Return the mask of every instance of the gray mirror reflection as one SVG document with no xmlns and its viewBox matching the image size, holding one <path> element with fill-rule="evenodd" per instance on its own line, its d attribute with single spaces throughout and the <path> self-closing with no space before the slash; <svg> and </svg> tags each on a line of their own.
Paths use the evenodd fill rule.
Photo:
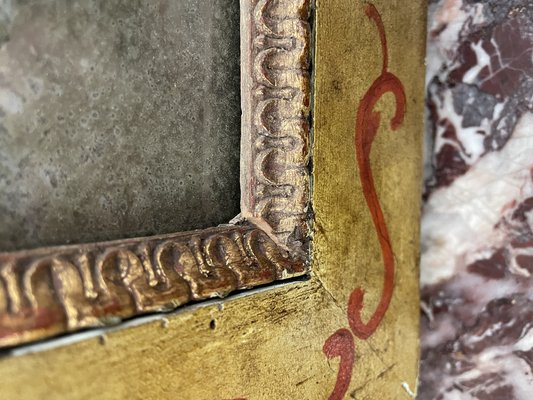
<svg viewBox="0 0 533 400">
<path fill-rule="evenodd" d="M 226 222 L 239 212 L 239 152 L 240 130 L 239 61 L 239 9 L 237 0 L 97 0 L 20 0 L 0 1 L 0 251 L 52 245 L 113 239 L 203 228 Z"/>
</svg>

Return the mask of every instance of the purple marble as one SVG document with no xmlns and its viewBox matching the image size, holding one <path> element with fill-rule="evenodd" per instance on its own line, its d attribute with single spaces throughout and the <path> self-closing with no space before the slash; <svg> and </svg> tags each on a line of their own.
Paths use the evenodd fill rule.
<svg viewBox="0 0 533 400">
<path fill-rule="evenodd" d="M 421 287 L 421 348 L 422 354 L 418 400 L 533 400 L 533 44 L 533 2 L 526 0 L 441 0 L 431 2 L 428 39 L 426 176 L 422 225 Z"/>
</svg>

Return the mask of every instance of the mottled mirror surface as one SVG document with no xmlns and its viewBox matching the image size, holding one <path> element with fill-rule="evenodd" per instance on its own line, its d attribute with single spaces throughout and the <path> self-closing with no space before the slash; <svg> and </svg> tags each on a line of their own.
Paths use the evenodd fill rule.
<svg viewBox="0 0 533 400">
<path fill-rule="evenodd" d="M 103 240 L 203 228 L 226 222 L 239 212 L 239 152 L 240 130 L 239 67 L 239 12 L 237 0 L 97 0 L 0 0 L 0 250 L 12 250 L 39 246 Z"/>
</svg>

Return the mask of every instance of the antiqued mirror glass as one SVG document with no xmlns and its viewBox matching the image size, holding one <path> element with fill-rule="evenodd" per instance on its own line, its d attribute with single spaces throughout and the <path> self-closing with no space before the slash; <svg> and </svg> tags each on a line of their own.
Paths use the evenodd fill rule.
<svg viewBox="0 0 533 400">
<path fill-rule="evenodd" d="M 0 1 L 0 215 L 0 250 L 6 251 L 50 245 L 104 240 L 204 228 L 226 222 L 239 212 L 239 143 L 240 139 L 239 52 L 239 6 L 236 0 L 145 0 L 76 0 Z"/>
</svg>

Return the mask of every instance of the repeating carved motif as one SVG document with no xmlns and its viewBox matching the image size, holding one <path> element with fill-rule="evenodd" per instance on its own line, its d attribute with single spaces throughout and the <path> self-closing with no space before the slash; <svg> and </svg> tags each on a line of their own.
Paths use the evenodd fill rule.
<svg viewBox="0 0 533 400">
<path fill-rule="evenodd" d="M 308 171 L 309 141 L 309 116 L 310 94 L 309 49 L 310 36 L 308 0 L 241 0 L 241 14 L 242 102 L 243 111 L 242 126 L 242 214 L 272 235 L 282 245 L 297 251 L 301 249 L 307 235 L 307 210 L 309 203 L 309 175 Z"/>
<path fill-rule="evenodd" d="M 8 346 L 58 333 L 117 322 L 124 318 L 149 312 L 169 310 L 190 301 L 224 296 L 237 289 L 243 289 L 302 274 L 307 269 L 303 259 L 294 257 L 274 243 L 266 233 L 252 226 L 230 226 L 193 232 L 96 244 L 70 246 L 0 254 L 0 346 Z"/>
</svg>

